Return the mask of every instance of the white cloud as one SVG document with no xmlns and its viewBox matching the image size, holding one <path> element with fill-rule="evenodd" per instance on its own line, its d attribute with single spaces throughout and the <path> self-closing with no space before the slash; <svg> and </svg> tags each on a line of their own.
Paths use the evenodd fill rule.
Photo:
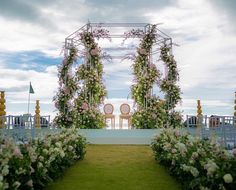
<svg viewBox="0 0 236 190">
<path fill-rule="evenodd" d="M 131 16 L 141 19 L 140 22 L 165 23 L 158 27 L 173 38 L 174 42 L 180 45 L 180 47 L 174 47 L 174 54 L 180 69 L 180 82 L 184 95 L 182 108 L 191 109 L 195 106 L 194 99 L 204 95 L 206 106 L 211 107 L 219 107 L 229 113 L 225 108 L 229 106 L 228 102 L 230 101 L 228 97 L 222 97 L 221 100 L 217 100 L 220 91 L 234 92 L 236 82 L 235 65 L 236 59 L 235 55 L 236 49 L 236 36 L 233 32 L 232 21 L 228 19 L 227 11 L 220 14 L 210 1 L 200 0 L 179 0 L 174 3 L 167 4 L 161 8 L 156 9 L 148 5 L 151 10 L 147 11 L 142 3 L 137 5 L 138 7 L 136 11 L 129 10 L 129 7 L 119 6 L 130 12 L 120 11 L 118 6 L 114 7 L 113 5 L 108 3 L 105 5 L 99 2 L 75 1 L 58 1 L 54 3 L 45 4 L 35 3 L 42 18 L 38 20 L 31 21 L 19 19 L 12 19 L 0 14 L 0 23 L 1 27 L 0 34 L 1 38 L 0 49 L 1 52 L 13 52 L 29 50 L 30 51 L 34 50 L 43 52 L 52 57 L 59 57 L 65 37 L 83 25 L 90 16 L 96 20 L 103 22 L 105 17 L 109 21 L 126 21 L 125 19 Z M 56 66 L 47 67 L 45 71 L 41 72 L 32 70 L 27 71 L 19 70 L 22 68 L 9 69 L 3 57 L 0 57 L 0 78 L 1 88 L 10 89 L 19 87 L 24 89 L 16 93 L 8 92 L 8 101 L 15 102 L 24 102 L 27 97 L 27 86 L 29 81 L 31 81 L 36 93 L 32 97 L 33 101 L 36 97 L 40 99 L 45 103 L 51 101 L 57 86 Z M 104 67 L 106 83 L 110 90 L 121 90 L 132 84 L 131 66 L 132 62 L 126 60 L 121 63 L 117 59 L 112 63 L 105 63 Z M 105 40 L 101 41 L 103 47 L 110 47 L 119 46 L 121 40 L 116 39 L 113 44 Z M 213 94 L 215 91 L 215 96 L 210 99 L 206 95 Z M 158 67 L 163 70 L 162 63 L 158 62 Z M 118 11 L 124 14 L 115 16 Z M 21 66 L 27 69 L 27 64 Z M 115 32 L 125 29 L 121 28 Z M 133 21 L 131 17 L 129 22 Z M 205 89 L 209 89 L 207 93 Z"/>
</svg>

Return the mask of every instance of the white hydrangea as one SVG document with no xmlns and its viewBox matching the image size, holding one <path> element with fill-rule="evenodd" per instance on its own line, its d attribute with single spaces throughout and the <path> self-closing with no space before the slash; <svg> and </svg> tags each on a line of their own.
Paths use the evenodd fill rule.
<svg viewBox="0 0 236 190">
<path fill-rule="evenodd" d="M 65 155 L 64 151 L 60 151 L 60 155 L 63 159 L 65 156 Z"/>
<path fill-rule="evenodd" d="M 68 148 L 69 151 L 72 151 L 74 149 L 73 146 L 69 145 Z"/>
<path fill-rule="evenodd" d="M 62 147 L 62 146 L 61 142 L 56 142 L 55 144 L 58 148 Z"/>
<path fill-rule="evenodd" d="M 197 177 L 199 175 L 199 171 L 196 169 L 198 168 L 192 167 L 190 169 L 191 174 L 195 177 Z"/>
<path fill-rule="evenodd" d="M 199 156 L 197 152 L 193 152 L 191 158 L 192 159 L 194 160 L 198 158 L 198 156 Z"/>
<path fill-rule="evenodd" d="M 187 152 L 187 148 L 186 148 L 185 144 L 178 142 L 176 145 L 176 147 L 180 152 L 182 155 Z"/>
<path fill-rule="evenodd" d="M 48 154 L 48 150 L 47 149 L 43 149 L 43 153 L 47 155 Z"/>
<path fill-rule="evenodd" d="M 227 183 L 232 183 L 233 182 L 233 178 L 231 174 L 225 174 L 223 177 L 223 178 L 226 184 Z"/>
<path fill-rule="evenodd" d="M 4 176 L 8 175 L 9 171 L 9 166 L 7 165 L 5 165 L 2 170 L 2 175 Z"/>
<path fill-rule="evenodd" d="M 207 164 L 204 165 L 204 169 L 208 170 L 207 171 L 207 175 L 211 176 L 212 175 L 214 174 L 219 167 L 217 165 L 213 160 L 208 160 Z"/>
<path fill-rule="evenodd" d="M 44 161 L 44 157 L 40 155 L 39 158 L 39 159 L 41 162 Z"/>
</svg>

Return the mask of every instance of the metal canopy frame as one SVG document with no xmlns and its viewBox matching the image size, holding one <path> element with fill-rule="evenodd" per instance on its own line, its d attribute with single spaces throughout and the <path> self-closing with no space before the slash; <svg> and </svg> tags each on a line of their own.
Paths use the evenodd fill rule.
<svg viewBox="0 0 236 190">
<path fill-rule="evenodd" d="M 80 33 L 85 31 L 92 32 L 98 29 L 106 29 L 110 31 L 109 29 L 116 28 L 128 28 L 127 32 L 130 32 L 132 28 L 133 30 L 138 29 L 143 32 L 144 35 L 136 36 L 127 36 L 127 33 L 109 34 L 109 37 L 102 37 L 103 39 L 108 38 L 121 38 L 126 39 L 130 38 L 135 39 L 140 38 L 140 39 L 150 30 L 153 25 L 154 24 L 144 23 L 91 23 L 89 22 L 65 38 L 64 52 L 65 56 L 67 56 L 69 52 L 69 50 L 72 46 L 77 47 L 79 52 L 83 54 L 83 45 L 81 42 L 80 37 Z M 162 31 L 157 27 L 156 30 L 156 41 L 153 46 L 151 54 L 152 55 L 156 54 L 160 52 L 160 47 L 164 44 L 166 44 L 172 48 L 172 38 Z M 112 49 L 116 50 L 114 49 L 121 50 L 128 50 L 133 49 L 129 47 L 118 47 Z M 112 57 L 116 59 L 118 58 L 122 58 L 122 56 L 110 56 L 112 59 Z M 132 48 L 134 49 L 137 47 Z"/>
</svg>

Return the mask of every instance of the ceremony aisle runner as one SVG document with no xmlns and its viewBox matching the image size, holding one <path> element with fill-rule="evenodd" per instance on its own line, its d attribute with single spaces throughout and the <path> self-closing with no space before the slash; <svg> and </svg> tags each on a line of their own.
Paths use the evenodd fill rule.
<svg viewBox="0 0 236 190">
<path fill-rule="evenodd" d="M 157 164 L 153 156 L 153 152 L 149 146 L 116 145 L 88 145 L 86 154 L 84 160 L 78 162 L 66 171 L 64 176 L 47 187 L 46 190 L 119 190 L 123 189 L 128 190 L 159 190 L 179 190 L 180 186 L 173 178 L 169 176 L 165 168 Z"/>
</svg>

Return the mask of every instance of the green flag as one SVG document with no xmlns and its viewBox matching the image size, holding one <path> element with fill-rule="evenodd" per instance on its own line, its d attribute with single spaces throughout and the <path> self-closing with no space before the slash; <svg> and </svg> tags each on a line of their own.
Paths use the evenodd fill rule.
<svg viewBox="0 0 236 190">
<path fill-rule="evenodd" d="M 31 84 L 31 83 L 30 81 L 30 86 L 29 93 L 35 94 L 34 93 L 34 92 L 33 88 Z"/>
</svg>

